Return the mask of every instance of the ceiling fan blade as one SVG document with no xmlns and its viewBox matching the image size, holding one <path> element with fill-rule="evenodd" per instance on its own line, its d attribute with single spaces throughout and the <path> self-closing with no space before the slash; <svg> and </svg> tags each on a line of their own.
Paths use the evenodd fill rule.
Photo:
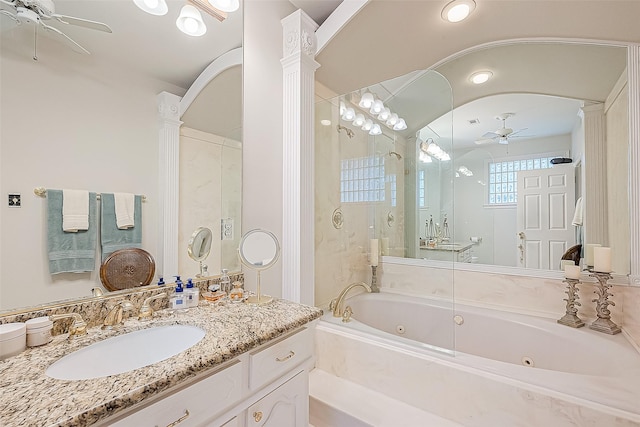
<svg viewBox="0 0 640 427">
<path fill-rule="evenodd" d="M 4 10 L 0 10 L 0 15 L 2 15 L 6 16 L 14 21 L 18 25 L 20 25 L 20 22 L 15 15 L 16 14 L 9 12 L 11 11 Z"/>
<path fill-rule="evenodd" d="M 523 128 L 516 131 L 512 132 L 507 136 L 512 137 L 523 131 L 527 130 L 529 128 Z"/>
<path fill-rule="evenodd" d="M 61 37 L 75 52 L 83 54 L 90 54 L 90 52 L 83 47 L 61 31 L 54 27 L 47 25 L 40 21 L 41 24 L 46 31 L 52 32 Z"/>
<path fill-rule="evenodd" d="M 495 138 L 500 136 L 501 135 L 495 132 L 488 132 L 483 135 L 482 135 L 481 139 L 490 139 Z"/>
<path fill-rule="evenodd" d="M 54 14 L 50 16 L 56 19 L 61 23 L 79 26 L 91 29 L 105 32 L 112 33 L 111 28 L 107 25 L 103 23 L 95 21 L 79 18 L 64 15 Z"/>
<path fill-rule="evenodd" d="M 474 141 L 476 145 L 482 145 L 492 143 L 495 141 L 495 138 L 481 138 Z"/>
</svg>

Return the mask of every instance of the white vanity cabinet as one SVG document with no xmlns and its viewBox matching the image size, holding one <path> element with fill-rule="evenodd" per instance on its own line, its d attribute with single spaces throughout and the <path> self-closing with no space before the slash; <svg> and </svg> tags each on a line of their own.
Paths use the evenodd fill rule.
<svg viewBox="0 0 640 427">
<path fill-rule="evenodd" d="M 101 422 L 99 426 L 129 427 L 164 426 L 189 427 L 193 426 L 220 427 L 262 426 L 295 427 L 308 425 L 308 370 L 312 367 L 313 345 L 312 328 L 305 327 L 241 355 L 226 364 L 156 396 L 148 399 L 118 415 Z"/>
</svg>

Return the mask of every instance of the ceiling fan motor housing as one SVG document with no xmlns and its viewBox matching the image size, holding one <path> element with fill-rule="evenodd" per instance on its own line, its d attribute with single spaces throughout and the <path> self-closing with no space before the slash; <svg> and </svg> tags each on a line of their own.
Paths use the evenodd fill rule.
<svg viewBox="0 0 640 427">
<path fill-rule="evenodd" d="M 40 22 L 40 18 L 38 14 L 32 10 L 22 7 L 18 7 L 16 11 L 16 17 L 20 23 L 34 23 L 36 24 Z"/>
</svg>

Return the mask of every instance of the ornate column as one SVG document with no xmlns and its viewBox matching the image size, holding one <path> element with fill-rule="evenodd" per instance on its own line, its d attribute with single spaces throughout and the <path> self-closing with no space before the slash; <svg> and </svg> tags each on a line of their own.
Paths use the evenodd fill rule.
<svg viewBox="0 0 640 427">
<path fill-rule="evenodd" d="M 282 20 L 283 32 L 283 58 L 281 62 L 283 69 L 283 218 L 282 251 L 282 298 L 313 305 L 314 273 L 314 222 L 315 218 L 314 205 L 314 104 L 315 70 L 320 66 L 314 59 L 317 47 L 315 32 L 317 24 L 302 11 L 298 10 Z"/>
<path fill-rule="evenodd" d="M 162 92 L 157 97 L 159 120 L 159 191 L 158 248 L 156 260 L 158 266 L 157 273 L 169 278 L 178 273 L 178 211 L 179 189 L 179 147 L 180 127 L 182 123 L 179 119 L 180 115 L 179 107 L 181 98 L 167 92 Z"/>
<path fill-rule="evenodd" d="M 585 205 L 585 243 L 598 243 L 604 246 L 608 245 L 608 238 L 607 185 L 606 142 L 606 123 L 603 103 L 582 107 L 584 114 L 585 148 L 585 161 L 586 173 L 584 197 Z"/>
<path fill-rule="evenodd" d="M 627 67 L 629 102 L 629 183 L 630 187 L 629 196 L 630 232 L 630 253 L 631 259 L 630 284 L 640 287 L 640 225 L 637 220 L 640 216 L 640 98 L 640 44 L 627 46 Z"/>
</svg>

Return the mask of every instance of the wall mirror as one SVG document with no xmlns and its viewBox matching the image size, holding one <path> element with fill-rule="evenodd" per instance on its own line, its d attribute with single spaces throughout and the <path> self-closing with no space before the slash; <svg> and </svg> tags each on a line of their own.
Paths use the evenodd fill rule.
<svg viewBox="0 0 640 427">
<path fill-rule="evenodd" d="M 174 23 L 184 2 L 168 1 L 169 11 L 164 17 L 146 14 L 131 1 L 79 1 L 55 0 L 57 13 L 104 22 L 112 28 L 113 33 L 105 33 L 76 26 L 65 26 L 64 32 L 90 51 L 90 55 L 78 54 L 46 32 L 38 32 L 37 47 L 38 60 L 34 62 L 34 31 L 30 25 L 14 26 L 12 19 L 0 14 L 0 66 L 2 151 L 0 173 L 2 193 L 15 192 L 23 196 L 20 209 L 5 209 L 0 226 L 2 238 L 0 290 L 0 310 L 6 312 L 37 305 L 48 305 L 58 301 L 91 298 L 91 289 L 100 285 L 98 260 L 92 273 L 66 273 L 53 277 L 48 272 L 46 242 L 46 200 L 33 195 L 33 188 L 77 188 L 100 192 L 132 192 L 145 195 L 142 246 L 160 263 L 159 249 L 164 243 L 158 237 L 159 213 L 164 190 L 159 184 L 159 159 L 157 95 L 163 91 L 183 97 L 204 69 L 219 56 L 242 46 L 243 10 L 231 13 L 223 23 L 203 13 L 208 32 L 201 37 L 190 37 L 180 32 Z M 199 270 L 187 254 L 187 242 L 196 227 L 210 227 L 214 238 L 220 238 L 221 218 L 235 218 L 233 230 L 219 247 L 212 245 L 212 253 L 207 260 L 210 272 L 222 265 L 231 269 L 239 265 L 236 254 L 240 228 L 240 193 L 224 182 L 221 187 L 230 191 L 215 194 L 203 192 L 188 207 L 196 213 L 202 200 L 212 201 L 225 207 L 214 217 L 198 217 L 191 221 L 187 212 L 179 217 L 186 220 L 180 251 L 185 260 L 187 274 L 195 275 Z M 226 93 L 202 93 L 195 102 L 208 102 L 209 121 L 215 122 L 220 110 L 235 111 L 233 134 L 220 132 L 226 140 L 241 141 L 241 95 L 242 67 L 238 67 L 227 76 L 218 76 L 236 92 L 233 99 L 225 100 Z M 241 171 L 240 147 L 229 142 L 221 148 L 219 162 L 234 171 Z M 182 126 L 209 134 L 214 132 L 200 127 L 188 110 Z M 192 176 L 214 171 L 211 165 L 201 169 L 184 167 Z M 12 81 L 38 81 L 39 85 L 12 85 Z M 222 180 L 235 180 L 234 176 L 215 169 Z M 212 261 L 214 254 L 227 260 Z M 57 172 L 51 173 L 51 164 L 56 164 Z M 45 97 L 40 87 L 48 87 Z M 170 200 L 178 206 L 182 200 Z M 40 126 L 30 126 L 36 120 Z M 225 159 L 229 151 L 232 160 Z"/>
<path fill-rule="evenodd" d="M 205 227 L 199 227 L 192 234 L 187 246 L 187 251 L 190 258 L 199 263 L 199 272 L 195 277 L 205 277 L 207 274 L 208 266 L 202 262 L 210 255 L 212 240 L 212 233 L 210 229 Z"/>
<path fill-rule="evenodd" d="M 256 294 L 248 297 L 247 302 L 255 304 L 265 304 L 273 301 L 273 298 L 267 295 L 262 295 L 260 285 L 260 272 L 273 266 L 278 260 L 280 253 L 280 246 L 276 236 L 267 230 L 255 229 L 249 231 L 243 236 L 238 249 L 238 254 L 241 261 L 244 265 L 251 269 L 256 270 L 257 276 Z"/>
<path fill-rule="evenodd" d="M 586 178 L 601 166 L 585 161 L 584 112 L 599 107 L 607 124 L 607 154 L 609 165 L 606 175 L 610 196 L 606 203 L 608 212 L 614 212 L 618 222 L 611 221 L 612 214 L 590 218 L 592 225 L 606 229 L 606 245 L 616 252 L 619 263 L 613 270 L 622 275 L 629 274 L 628 202 L 625 195 L 628 179 L 627 171 L 628 157 L 628 129 L 626 81 L 626 48 L 600 45 L 526 42 L 501 44 L 469 51 L 443 63 L 429 72 L 433 79 L 417 79 L 415 73 L 368 87 L 341 97 L 332 103 L 342 126 L 357 136 L 366 125 L 367 112 L 363 112 L 360 103 L 371 94 L 399 117 L 407 128 L 384 125 L 382 134 L 370 140 L 367 155 L 385 159 L 383 176 L 363 175 L 362 189 L 348 182 L 350 171 L 342 169 L 339 185 L 343 212 L 346 204 L 366 202 L 369 209 L 370 238 L 380 238 L 382 255 L 465 263 L 472 270 L 476 264 L 484 271 L 492 271 L 488 266 L 530 268 L 540 271 L 560 270 L 560 252 L 544 255 L 548 262 L 531 265 L 520 262 L 517 209 L 517 177 L 551 166 L 549 160 L 556 157 L 572 157 L 573 161 L 567 168 L 565 179 L 576 183 L 566 192 L 561 219 L 569 235 L 565 249 L 578 242 L 572 222 L 577 199 L 584 196 Z M 470 76 L 478 70 L 491 70 L 494 76 L 484 85 L 471 83 Z M 393 151 L 400 153 L 402 174 L 392 170 L 398 156 L 383 156 Z M 507 138 L 491 138 L 501 129 L 511 129 Z M 427 248 L 424 242 L 430 238 L 438 240 L 437 247 Z M 355 139 L 342 130 L 345 147 Z M 377 190 L 377 199 L 368 200 L 370 190 Z M 592 231 L 584 224 L 582 239 Z M 342 165 L 350 169 L 351 164 L 343 158 Z M 446 99 L 446 88 L 453 92 Z M 395 220 L 388 222 L 390 212 Z"/>
</svg>

